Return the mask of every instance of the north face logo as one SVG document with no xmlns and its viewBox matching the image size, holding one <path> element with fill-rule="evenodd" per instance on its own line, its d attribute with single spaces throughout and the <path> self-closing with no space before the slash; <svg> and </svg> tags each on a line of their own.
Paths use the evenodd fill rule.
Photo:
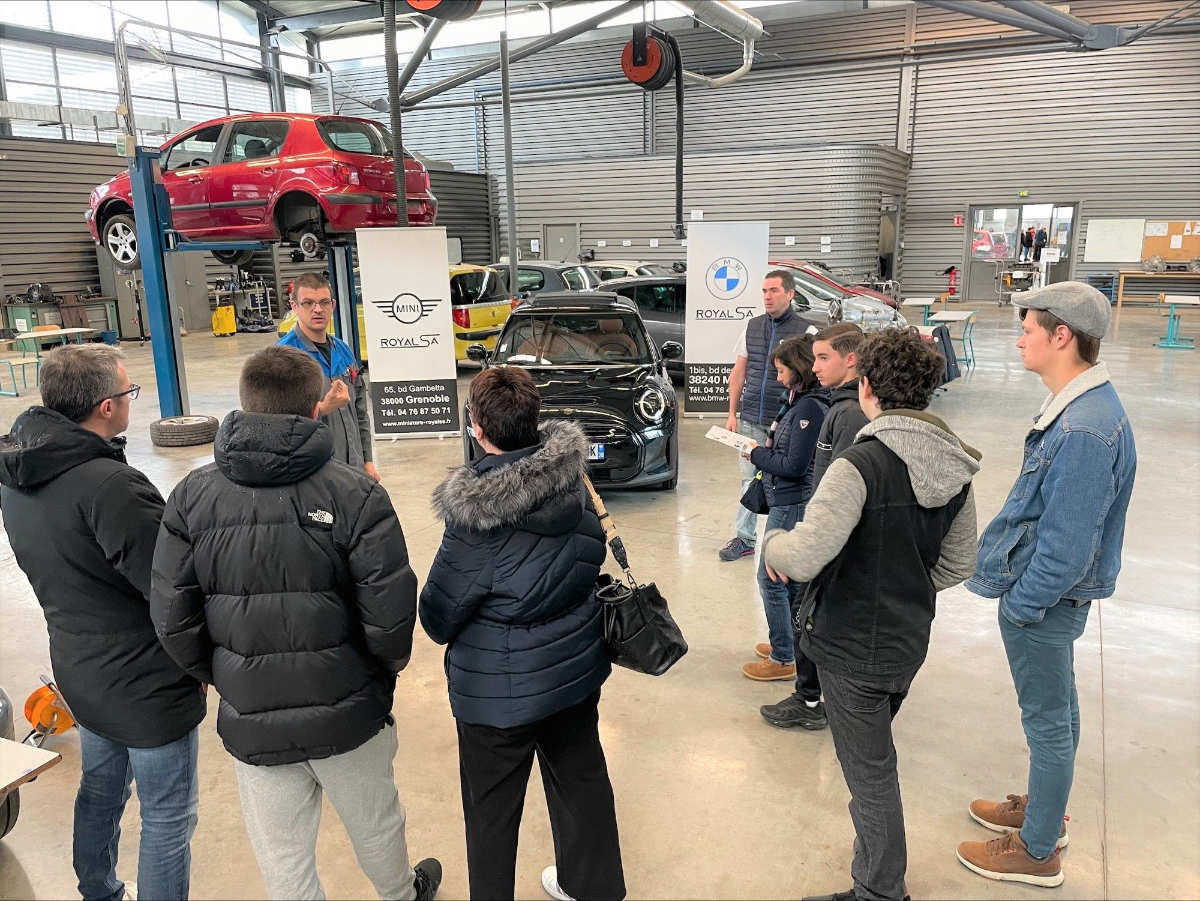
<svg viewBox="0 0 1200 901">
<path fill-rule="evenodd" d="M 313 511 L 309 511 L 307 515 L 313 521 L 325 525 L 333 525 L 335 520 L 334 515 L 330 512 L 318 509 Z"/>
</svg>

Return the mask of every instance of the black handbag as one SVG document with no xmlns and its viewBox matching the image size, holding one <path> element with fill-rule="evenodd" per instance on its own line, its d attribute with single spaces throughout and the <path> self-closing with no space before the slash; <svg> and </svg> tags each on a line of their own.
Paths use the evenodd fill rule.
<svg viewBox="0 0 1200 901">
<path fill-rule="evenodd" d="M 762 478 L 763 473 L 758 471 L 740 500 L 741 505 L 754 514 L 763 515 L 768 514 L 770 509 L 767 501 Z"/>
<path fill-rule="evenodd" d="M 623 542 L 602 501 L 585 474 L 584 480 L 614 557 L 624 572 L 625 582 L 605 573 L 599 574 L 593 593 L 602 610 L 606 648 L 611 661 L 617 665 L 649 675 L 661 675 L 686 654 L 688 647 L 680 629 L 670 613 L 667 602 L 654 583 L 639 584 L 631 572 Z"/>
</svg>

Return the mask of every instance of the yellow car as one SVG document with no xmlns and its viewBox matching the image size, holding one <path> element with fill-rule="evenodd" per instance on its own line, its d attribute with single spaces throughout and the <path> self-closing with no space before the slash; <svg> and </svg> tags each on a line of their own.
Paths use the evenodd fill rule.
<svg viewBox="0 0 1200 901">
<path fill-rule="evenodd" d="M 449 276 L 456 362 L 468 362 L 466 348 L 472 344 L 479 343 L 492 350 L 512 308 L 512 298 L 507 289 L 504 274 L 493 268 L 464 263 L 450 266 Z M 359 338 L 363 359 L 367 359 L 367 346 L 363 307 L 359 302 L 357 311 Z M 279 335 L 286 335 L 295 325 L 295 314 L 290 309 L 278 326 Z M 336 332 L 332 320 L 328 331 Z"/>
</svg>

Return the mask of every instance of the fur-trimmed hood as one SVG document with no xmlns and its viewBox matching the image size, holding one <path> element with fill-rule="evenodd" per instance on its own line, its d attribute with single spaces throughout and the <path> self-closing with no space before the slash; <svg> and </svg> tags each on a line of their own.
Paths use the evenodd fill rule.
<svg viewBox="0 0 1200 901">
<path fill-rule="evenodd" d="M 432 501 L 436 515 L 449 526 L 481 531 L 517 526 L 530 531 L 552 534 L 573 529 L 583 514 L 586 498 L 581 479 L 586 462 L 587 441 L 582 429 L 574 422 L 550 419 L 542 428 L 542 443 L 532 451 L 518 451 L 484 459 L 499 464 L 475 467 L 465 465 L 458 468 L 434 491 Z"/>
</svg>

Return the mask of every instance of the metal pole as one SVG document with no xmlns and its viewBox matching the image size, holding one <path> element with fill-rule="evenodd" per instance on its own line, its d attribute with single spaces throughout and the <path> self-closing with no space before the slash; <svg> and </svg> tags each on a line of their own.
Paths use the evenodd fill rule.
<svg viewBox="0 0 1200 901">
<path fill-rule="evenodd" d="M 395 39 L 396 35 L 396 0 L 383 0 L 384 22 L 384 45 L 390 119 L 393 142 L 393 175 L 395 188 L 397 225 L 408 226 L 406 184 L 406 170 L 402 140 L 402 126 L 399 99 L 399 78 Z"/>
<path fill-rule="evenodd" d="M 1094 36 L 1097 28 L 1092 23 L 1072 15 L 1061 12 L 1035 0 L 1001 0 L 1002 4 L 1016 12 L 1027 16 L 1081 40 Z"/>
<path fill-rule="evenodd" d="M 527 44 L 510 55 L 509 63 L 515 63 L 527 57 L 571 39 L 592 29 L 606 21 L 641 5 L 643 0 L 627 0 L 618 6 L 557 32 Z M 500 58 L 496 57 L 481 63 L 465 71 L 435 83 L 401 98 L 404 107 L 410 109 L 425 100 L 497 70 L 501 64 Z"/>
<path fill-rule="evenodd" d="M 435 19 L 425 30 L 420 41 L 407 62 L 404 70 L 400 73 L 398 91 L 403 91 L 410 81 L 423 61 L 424 56 L 428 53 L 433 42 L 448 20 L 444 19 Z"/>
<path fill-rule="evenodd" d="M 509 292 L 514 296 L 518 294 L 517 259 L 518 255 L 515 204 L 515 184 L 511 125 L 510 58 L 506 31 L 500 31 L 500 60 L 505 166 L 506 188 L 506 209 L 508 250 Z"/>
<path fill-rule="evenodd" d="M 978 0 L 924 0 L 927 4 L 981 19 L 992 21 L 1029 31 L 1076 42 L 1078 38 L 1071 33 L 1009 10 L 999 5 Z"/>
</svg>

